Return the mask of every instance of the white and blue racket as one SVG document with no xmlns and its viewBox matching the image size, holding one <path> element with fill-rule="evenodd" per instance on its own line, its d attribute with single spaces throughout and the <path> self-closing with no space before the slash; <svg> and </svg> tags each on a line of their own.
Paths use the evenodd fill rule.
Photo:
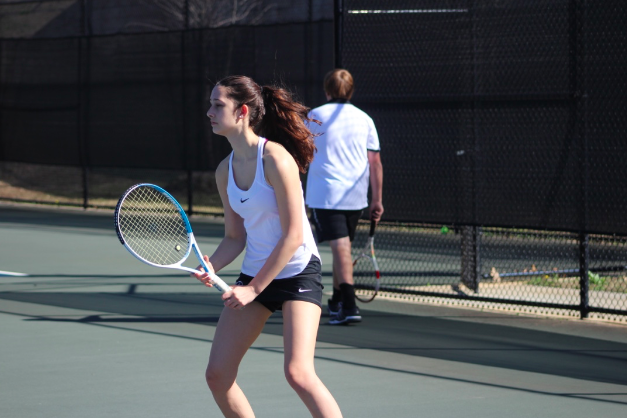
<svg viewBox="0 0 627 418">
<path fill-rule="evenodd" d="M 155 267 L 177 269 L 192 273 L 204 273 L 182 265 L 193 250 L 205 271 L 210 271 L 200 252 L 188 218 L 184 210 L 174 197 L 161 187 L 151 184 L 144 183 L 135 185 L 128 189 L 119 200 L 115 210 L 115 228 L 120 241 L 128 251 L 141 261 Z M 223 293 L 232 289 L 222 279 L 210 272 L 213 287 Z"/>
</svg>

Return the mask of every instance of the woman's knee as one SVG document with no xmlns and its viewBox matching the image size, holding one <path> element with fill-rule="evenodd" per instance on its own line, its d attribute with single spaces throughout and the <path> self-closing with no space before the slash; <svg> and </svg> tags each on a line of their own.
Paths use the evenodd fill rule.
<svg viewBox="0 0 627 418">
<path fill-rule="evenodd" d="M 235 380 L 235 376 L 233 376 L 229 373 L 216 367 L 209 365 L 205 372 L 205 379 L 208 386 L 211 391 L 217 393 L 222 392 L 226 392 L 233 384 Z"/>
<path fill-rule="evenodd" d="M 287 365 L 285 368 L 285 376 L 287 381 L 292 388 L 297 391 L 307 391 L 312 383 L 318 378 L 314 370 L 308 367 L 301 367 L 293 365 Z"/>
</svg>

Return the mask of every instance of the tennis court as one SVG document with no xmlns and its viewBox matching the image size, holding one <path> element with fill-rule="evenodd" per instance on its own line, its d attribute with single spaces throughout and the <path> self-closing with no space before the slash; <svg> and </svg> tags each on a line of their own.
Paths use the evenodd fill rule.
<svg viewBox="0 0 627 418">
<path fill-rule="evenodd" d="M 0 328 L 3 332 L 0 347 L 0 417 L 192 417 L 219 416 L 219 412 L 205 384 L 203 374 L 221 305 L 218 293 L 204 288 L 186 275 L 155 269 L 140 263 L 127 253 L 114 235 L 112 212 L 31 207 L 0 204 Z M 358 326 L 336 327 L 325 325 L 327 318 L 323 315 L 316 355 L 318 373 L 337 399 L 345 417 L 503 417 L 622 417 L 627 405 L 627 329 L 621 324 L 524 316 L 377 300 L 363 307 L 364 322 Z M 309 415 L 282 376 L 281 315 L 274 315 L 246 357 L 238 380 L 259 417 L 297 417 Z M 194 230 L 203 252 L 210 253 L 221 238 L 222 224 L 209 218 L 191 218 Z M 321 246 L 326 290 L 330 288 L 330 248 Z M 239 273 L 237 261 L 221 274 L 227 281 Z"/>
</svg>

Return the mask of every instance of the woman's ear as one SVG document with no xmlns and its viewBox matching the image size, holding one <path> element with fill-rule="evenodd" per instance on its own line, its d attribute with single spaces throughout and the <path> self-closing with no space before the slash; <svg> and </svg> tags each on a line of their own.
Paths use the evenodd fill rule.
<svg viewBox="0 0 627 418">
<path fill-rule="evenodd" d="M 244 104 L 244 105 L 241 106 L 239 110 L 240 114 L 239 113 L 238 119 L 244 119 L 248 113 L 249 111 L 249 110 L 248 106 Z"/>
</svg>

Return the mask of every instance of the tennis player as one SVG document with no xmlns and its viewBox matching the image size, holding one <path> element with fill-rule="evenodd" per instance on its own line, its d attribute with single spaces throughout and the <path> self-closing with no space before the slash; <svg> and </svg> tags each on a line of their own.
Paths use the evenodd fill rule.
<svg viewBox="0 0 627 418">
<path fill-rule="evenodd" d="M 383 171 L 380 155 L 379 139 L 373 120 L 367 114 L 350 103 L 354 90 L 353 76 L 346 69 L 335 69 L 325 76 L 324 89 L 328 103 L 312 110 L 308 116 L 322 124 L 310 124 L 311 132 L 316 136 L 315 143 L 318 151 L 310 166 L 307 179 L 306 204 L 312 211 L 312 217 L 316 230 L 318 243 L 328 241 L 332 251 L 333 263 L 333 294 L 327 305 L 330 317 L 329 324 L 334 325 L 361 322 L 362 318 L 355 296 L 351 247 L 358 221 L 368 204 L 368 187 L 371 186 L 370 219 L 378 222 L 383 214 L 382 195 Z"/>
<path fill-rule="evenodd" d="M 246 248 L 240 276 L 232 290 L 221 295 L 225 305 L 218 323 L 206 373 L 206 380 L 215 400 L 225 417 L 255 417 L 252 408 L 236 381 L 237 372 L 242 358 L 261 332 L 269 316 L 277 310 L 283 311 L 284 371 L 288 382 L 301 398 L 313 417 L 342 417 L 341 411 L 334 398 L 316 374 L 314 367 L 314 351 L 321 314 L 322 292 L 320 258 L 306 214 L 299 172 L 305 172 L 315 150 L 312 135 L 305 123 L 309 109 L 294 100 L 287 90 L 273 86 L 260 86 L 250 78 L 243 76 L 230 76 L 219 81 L 212 90 L 208 115 L 214 133 L 226 137 L 233 149 L 232 153 L 220 163 L 216 171 L 216 180 L 224 208 L 225 236 L 211 257 L 204 256 L 216 273 L 229 264 Z M 195 276 L 206 285 L 211 286 L 208 274 Z"/>
</svg>

